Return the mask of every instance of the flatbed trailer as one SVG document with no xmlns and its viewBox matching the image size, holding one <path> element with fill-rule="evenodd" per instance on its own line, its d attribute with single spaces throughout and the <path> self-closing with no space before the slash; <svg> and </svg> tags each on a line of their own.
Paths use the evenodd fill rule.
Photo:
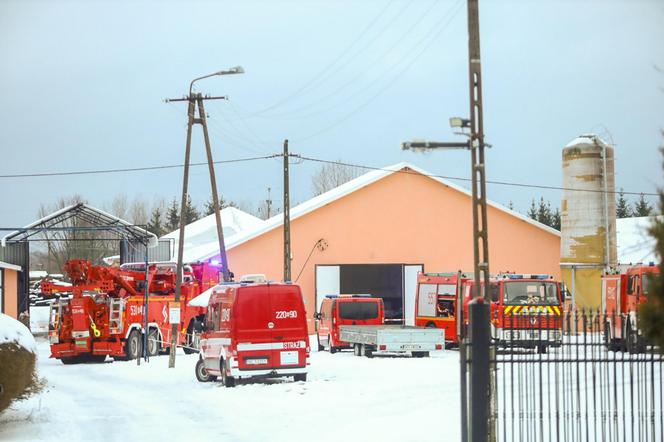
<svg viewBox="0 0 664 442">
<path fill-rule="evenodd" d="M 444 349 L 445 341 L 445 329 L 409 326 L 391 325 L 365 325 L 361 326 L 345 325 L 340 327 L 340 339 L 351 344 L 355 355 L 371 357 L 375 354 L 409 353 L 414 357 L 428 357 L 430 351 L 436 351 Z"/>
</svg>

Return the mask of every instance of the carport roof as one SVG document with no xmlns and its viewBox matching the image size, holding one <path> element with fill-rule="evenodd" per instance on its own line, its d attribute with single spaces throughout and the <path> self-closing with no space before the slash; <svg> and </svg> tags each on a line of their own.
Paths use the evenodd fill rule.
<svg viewBox="0 0 664 442">
<path fill-rule="evenodd" d="M 290 209 L 291 220 L 296 219 L 365 187 L 395 173 L 413 173 L 426 176 L 449 188 L 462 193 L 470 197 L 472 195 L 470 191 L 445 179 L 437 177 L 423 169 L 406 162 L 401 162 L 390 166 L 371 171 L 296 206 Z M 255 230 L 249 231 L 242 235 L 238 235 L 227 242 L 226 248 L 230 249 L 283 225 L 283 213 L 266 220 L 264 224 Z M 488 201 L 488 205 L 494 208 L 556 236 L 561 236 L 559 231 L 536 221 L 522 214 L 493 201 Z M 214 253 L 199 257 L 200 260 L 207 260 L 217 255 Z"/>
<path fill-rule="evenodd" d="M 154 247 L 157 243 L 157 236 L 143 228 L 133 224 L 101 210 L 83 203 L 78 203 L 58 210 L 36 221 L 9 233 L 2 238 L 1 243 L 3 247 L 9 242 L 30 241 L 31 236 L 44 232 L 56 230 L 95 230 L 113 233 L 117 239 L 137 240 L 143 242 L 147 242 L 149 247 Z M 77 228 L 73 227 L 55 227 L 59 224 L 73 218 L 78 219 L 90 225 Z"/>
</svg>

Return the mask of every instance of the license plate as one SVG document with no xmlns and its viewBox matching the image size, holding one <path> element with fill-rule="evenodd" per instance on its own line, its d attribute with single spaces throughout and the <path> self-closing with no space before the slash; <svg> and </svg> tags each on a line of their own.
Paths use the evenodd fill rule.
<svg viewBox="0 0 664 442">
<path fill-rule="evenodd" d="M 420 345 L 408 344 L 404 344 L 406 345 L 402 345 L 401 348 L 403 350 L 417 350 L 421 348 L 421 346 Z"/>
<path fill-rule="evenodd" d="M 248 359 L 245 361 L 247 365 L 262 365 L 267 364 L 268 360 L 267 358 L 262 358 L 258 359 Z"/>
</svg>

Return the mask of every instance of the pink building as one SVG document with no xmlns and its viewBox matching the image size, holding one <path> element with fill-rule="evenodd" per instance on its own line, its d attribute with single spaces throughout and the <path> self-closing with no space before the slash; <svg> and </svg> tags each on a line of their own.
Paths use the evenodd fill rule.
<svg viewBox="0 0 664 442">
<path fill-rule="evenodd" d="M 291 209 L 292 279 L 302 287 L 308 312 L 309 324 L 313 325 L 311 317 L 325 295 L 344 293 L 369 293 L 384 297 L 388 318 L 413 324 L 416 273 L 422 270 L 429 272 L 473 271 L 471 196 L 469 191 L 442 179 L 429 177 L 426 172 L 410 164 L 401 163 L 379 171 L 372 171 Z M 490 203 L 488 211 L 490 258 L 490 272 L 509 271 L 528 273 L 546 273 L 560 277 L 560 233 L 496 203 Z M 283 218 L 279 215 L 268 220 L 260 228 L 232 238 L 227 244 L 230 268 L 238 278 L 243 274 L 264 273 L 271 280 L 283 279 Z M 213 254 L 198 259 L 218 259 Z"/>
</svg>

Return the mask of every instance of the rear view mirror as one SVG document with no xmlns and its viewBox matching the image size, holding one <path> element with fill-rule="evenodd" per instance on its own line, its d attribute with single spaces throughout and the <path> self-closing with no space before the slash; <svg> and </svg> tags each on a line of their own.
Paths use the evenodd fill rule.
<svg viewBox="0 0 664 442">
<path fill-rule="evenodd" d="M 321 314 L 319 313 L 314 313 L 313 316 L 314 319 L 319 320 L 321 319 Z"/>
</svg>

